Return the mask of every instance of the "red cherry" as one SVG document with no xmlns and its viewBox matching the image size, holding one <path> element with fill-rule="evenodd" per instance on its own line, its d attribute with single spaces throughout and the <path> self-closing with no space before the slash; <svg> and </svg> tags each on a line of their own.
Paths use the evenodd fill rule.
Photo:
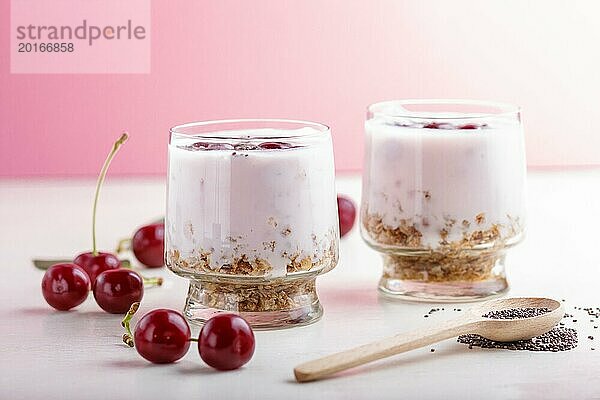
<svg viewBox="0 0 600 400">
<path fill-rule="evenodd" d="M 48 304 L 58 310 L 65 311 L 70 309 L 84 302 L 88 295 L 90 288 L 90 279 L 85 271 L 77 265 L 70 263 L 64 263 L 62 264 L 56 264 L 50 267 L 44 274 L 41 285 L 43 295 Z"/>
<path fill-rule="evenodd" d="M 192 148 L 197 149 L 206 149 L 209 145 L 209 143 L 201 142 L 196 142 L 192 144 Z"/>
<path fill-rule="evenodd" d="M 164 223 L 157 223 L 155 224 L 147 225 L 140 228 L 136 231 L 132 239 L 132 249 L 135 256 L 141 263 L 148 267 L 153 268 L 164 266 Z"/>
<path fill-rule="evenodd" d="M 177 361 L 185 355 L 189 349 L 191 333 L 189 325 L 181 313 L 177 311 L 168 309 L 155 309 L 144 315 L 138 322 L 135 328 L 134 339 L 135 347 L 140 355 L 146 359 L 154 363 L 169 363 Z"/>
<path fill-rule="evenodd" d="M 342 237 L 346 235 L 352 228 L 354 224 L 356 216 L 356 208 L 353 201 L 349 198 L 344 196 L 338 195 L 337 198 L 338 210 L 339 222 L 340 236 Z"/>
<path fill-rule="evenodd" d="M 100 252 L 96 255 L 91 252 L 85 252 L 76 257 L 73 262 L 82 268 L 88 275 L 92 283 L 94 282 L 99 274 L 107 270 L 120 268 L 121 264 L 119 259 L 114 255 L 110 253 Z"/>
<path fill-rule="evenodd" d="M 127 269 L 110 269 L 99 274 L 93 287 L 93 291 L 94 297 L 98 305 L 104 310 L 110 313 L 115 313 L 122 314 L 127 312 L 133 303 L 141 301 L 144 293 L 144 284 L 143 279 L 137 272 Z"/>
<path fill-rule="evenodd" d="M 247 363 L 252 358 L 255 347 L 255 341 L 253 332 L 248 322 L 238 315 L 232 314 L 218 314 L 207 321 L 201 331 L 198 341 L 198 348 L 201 358 L 210 366 L 219 370 L 229 370 L 236 369 Z"/>
<path fill-rule="evenodd" d="M 288 144 L 279 142 L 266 142 L 259 144 L 258 148 L 265 149 L 285 149 L 290 147 Z"/>
</svg>

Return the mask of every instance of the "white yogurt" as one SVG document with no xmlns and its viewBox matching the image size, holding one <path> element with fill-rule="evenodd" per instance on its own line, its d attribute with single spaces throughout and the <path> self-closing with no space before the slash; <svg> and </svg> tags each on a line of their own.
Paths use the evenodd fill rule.
<svg viewBox="0 0 600 400">
<path fill-rule="evenodd" d="M 299 260 L 308 257 L 315 263 L 330 249 L 338 234 L 338 225 L 331 136 L 310 128 L 293 130 L 254 129 L 256 130 L 218 132 L 210 136 L 235 138 L 222 141 L 234 144 L 245 138 L 255 145 L 262 141 L 252 139 L 256 137 L 283 137 L 316 134 L 311 143 L 294 143 L 294 138 L 289 141 L 294 147 L 283 149 L 234 149 L 200 150 L 191 148 L 192 142 L 202 142 L 202 137 L 191 138 L 188 142 L 173 140 L 169 146 L 169 172 L 166 229 L 168 250 L 178 250 L 182 258 L 208 251 L 212 252 L 210 259 L 210 269 L 218 272 L 222 265 L 243 256 L 265 260 L 271 265 L 270 277 L 284 276 L 292 254 Z"/>
<path fill-rule="evenodd" d="M 494 224 L 499 225 L 503 237 L 513 234 L 517 220 L 522 225 L 525 214 L 524 207 L 525 168 L 522 131 L 518 121 L 509 121 L 499 118 L 486 120 L 486 125 L 477 129 L 458 129 L 449 119 L 445 129 L 423 128 L 427 123 L 410 123 L 405 126 L 396 125 L 381 116 L 366 121 L 366 157 L 363 193 L 364 208 L 368 214 L 380 216 L 384 225 L 393 229 L 398 227 L 402 220 L 409 221 L 423 234 L 421 241 L 424 247 L 434 248 L 440 243 L 440 231 L 448 227 L 449 220 L 456 223 L 449 229 L 448 242 L 459 240 L 464 232 L 473 229 L 488 229 Z M 474 218 L 482 213 L 485 220 L 477 225 Z M 470 229 L 463 225 L 462 221 L 469 221 Z M 466 120 L 459 123 L 465 124 L 470 122 Z"/>
</svg>

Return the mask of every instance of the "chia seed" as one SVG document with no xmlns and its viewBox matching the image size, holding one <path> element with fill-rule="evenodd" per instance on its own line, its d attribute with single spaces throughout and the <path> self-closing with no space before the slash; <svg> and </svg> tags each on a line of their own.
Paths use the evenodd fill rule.
<svg viewBox="0 0 600 400">
<path fill-rule="evenodd" d="M 485 318 L 496 319 L 518 319 L 529 318 L 538 316 L 543 315 L 551 311 L 547 308 L 520 308 L 518 309 L 508 309 L 495 311 L 491 311 L 485 314 L 481 316 Z"/>
<path fill-rule="evenodd" d="M 527 340 L 522 340 L 511 342 L 499 342 L 487 339 L 479 335 L 473 334 L 462 335 L 458 337 L 458 342 L 468 345 L 470 349 L 476 347 L 494 349 L 520 350 L 523 351 L 548 351 L 552 352 L 567 351 L 575 348 L 578 342 L 577 333 L 573 328 L 555 327 L 550 331 L 537 337 Z"/>
</svg>

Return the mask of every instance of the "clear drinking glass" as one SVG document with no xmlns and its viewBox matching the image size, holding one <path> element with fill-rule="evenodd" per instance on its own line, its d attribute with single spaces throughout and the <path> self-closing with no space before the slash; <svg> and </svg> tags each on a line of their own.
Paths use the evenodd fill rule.
<svg viewBox="0 0 600 400">
<path fill-rule="evenodd" d="M 442 301 L 461 301 L 479 299 L 504 292 L 508 286 L 505 274 L 505 257 L 508 249 L 523 238 L 525 219 L 525 189 L 526 169 L 523 135 L 519 109 L 513 106 L 488 102 L 457 100 L 402 100 L 376 103 L 369 107 L 366 124 L 366 154 L 361 211 L 361 233 L 365 242 L 383 255 L 384 265 L 379 290 L 393 297 Z"/>
<path fill-rule="evenodd" d="M 287 120 L 250 120 L 200 121 L 171 128 L 169 148 L 168 190 L 166 221 L 166 265 L 175 273 L 191 280 L 184 313 L 193 322 L 203 323 L 216 313 L 226 311 L 239 313 L 255 328 L 264 329 L 306 324 L 316 321 L 323 313 L 315 288 L 315 278 L 337 265 L 339 236 L 332 142 L 329 127 L 317 123 Z"/>
</svg>

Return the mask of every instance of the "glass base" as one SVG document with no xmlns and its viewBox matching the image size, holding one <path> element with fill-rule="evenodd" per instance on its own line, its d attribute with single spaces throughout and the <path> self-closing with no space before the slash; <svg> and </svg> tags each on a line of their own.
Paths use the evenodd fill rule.
<svg viewBox="0 0 600 400">
<path fill-rule="evenodd" d="M 315 284 L 315 278 L 305 280 L 296 279 L 291 281 L 272 281 L 265 284 L 257 284 L 222 282 L 210 282 L 191 280 L 189 290 L 184 309 L 184 314 L 190 323 L 202 325 L 215 314 L 227 312 L 232 312 L 238 314 L 248 321 L 253 329 L 260 330 L 280 329 L 312 324 L 321 318 L 323 311 L 317 295 Z"/>
<path fill-rule="evenodd" d="M 509 287 L 507 280 L 503 277 L 497 277 L 496 279 L 479 282 L 460 282 L 438 283 L 431 283 L 416 281 L 409 281 L 382 277 L 379 283 L 379 290 L 386 297 L 404 300 L 428 302 L 457 302 L 455 303 L 478 301 L 495 297 L 499 297 L 507 292 Z"/>
<path fill-rule="evenodd" d="M 432 254 L 384 254 L 384 271 L 379 283 L 379 290 L 387 297 L 406 300 L 432 302 L 463 302 L 476 301 L 502 295 L 509 289 L 505 274 L 505 251 L 493 251 L 485 250 L 459 254 L 456 258 L 444 255 Z"/>
</svg>

